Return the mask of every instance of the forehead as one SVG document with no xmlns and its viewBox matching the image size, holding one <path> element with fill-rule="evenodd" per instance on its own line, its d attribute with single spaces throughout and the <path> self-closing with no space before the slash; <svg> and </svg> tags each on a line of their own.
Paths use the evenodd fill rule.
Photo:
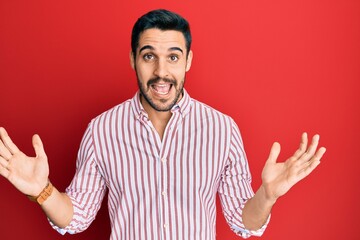
<svg viewBox="0 0 360 240">
<path fill-rule="evenodd" d="M 174 30 L 163 30 L 165 31 L 158 29 L 148 29 L 141 33 L 139 40 L 139 44 L 138 49 L 140 49 L 144 46 L 149 45 L 153 47 L 157 50 L 165 49 L 164 50 L 174 47 L 178 47 L 184 50 L 185 50 L 186 43 L 185 38 L 182 32 Z"/>
</svg>

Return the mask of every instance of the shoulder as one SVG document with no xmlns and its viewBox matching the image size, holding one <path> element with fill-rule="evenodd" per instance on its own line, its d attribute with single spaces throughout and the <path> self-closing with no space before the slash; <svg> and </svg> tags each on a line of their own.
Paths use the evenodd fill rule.
<svg viewBox="0 0 360 240">
<path fill-rule="evenodd" d="M 93 124 L 98 124 L 102 122 L 117 121 L 119 121 L 122 117 L 123 115 L 127 115 L 128 117 L 131 113 L 132 115 L 131 99 L 129 99 L 105 111 L 92 119 L 90 124 L 95 125 Z"/>
<path fill-rule="evenodd" d="M 191 99 L 191 108 L 189 116 L 189 121 L 191 122 L 195 122 L 193 121 L 207 125 L 212 128 L 222 130 L 228 129 L 231 133 L 233 128 L 238 128 L 237 125 L 233 119 L 233 118 L 226 114 L 200 101 L 195 99 Z"/>
<path fill-rule="evenodd" d="M 201 114 L 207 117 L 215 117 L 217 118 L 226 120 L 228 122 L 232 122 L 233 120 L 230 116 L 200 101 L 195 99 L 191 99 L 192 101 L 192 111 L 197 114 Z"/>
</svg>

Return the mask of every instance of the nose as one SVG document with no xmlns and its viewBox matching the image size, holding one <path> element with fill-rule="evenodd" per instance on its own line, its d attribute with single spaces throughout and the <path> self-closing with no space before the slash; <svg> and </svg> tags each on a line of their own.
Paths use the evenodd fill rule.
<svg viewBox="0 0 360 240">
<path fill-rule="evenodd" d="M 159 59 L 156 63 L 155 65 L 154 74 L 154 75 L 158 77 L 163 78 L 167 77 L 169 74 L 167 64 L 165 60 L 163 60 Z"/>
</svg>

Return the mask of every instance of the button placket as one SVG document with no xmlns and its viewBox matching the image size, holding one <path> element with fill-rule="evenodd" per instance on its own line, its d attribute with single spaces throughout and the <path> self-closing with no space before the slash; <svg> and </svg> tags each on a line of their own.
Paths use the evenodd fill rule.
<svg viewBox="0 0 360 240">
<path fill-rule="evenodd" d="M 161 171 L 162 179 L 160 187 L 161 187 L 160 194 L 162 205 L 163 213 L 162 217 L 163 223 L 164 238 L 168 234 L 167 232 L 169 228 L 168 221 L 169 217 L 168 212 L 169 208 L 168 203 L 166 198 L 167 196 L 167 188 L 168 182 L 167 169 L 167 165 L 168 161 L 166 157 L 164 157 L 164 156 L 160 158 L 161 166 Z"/>
</svg>

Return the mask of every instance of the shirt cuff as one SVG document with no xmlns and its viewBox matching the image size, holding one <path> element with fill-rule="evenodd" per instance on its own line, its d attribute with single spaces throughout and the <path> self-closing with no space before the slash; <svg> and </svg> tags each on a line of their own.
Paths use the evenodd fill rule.
<svg viewBox="0 0 360 240">
<path fill-rule="evenodd" d="M 231 226 L 232 230 L 238 235 L 244 238 L 248 238 L 252 236 L 256 236 L 258 237 L 262 236 L 269 223 L 271 215 L 269 215 L 266 222 L 265 223 L 260 229 L 253 231 L 255 230 L 249 230 L 242 227 L 241 227 L 234 225 Z"/>
<path fill-rule="evenodd" d="M 52 228 L 62 235 L 65 235 L 67 233 L 71 234 L 75 234 L 75 231 L 66 229 L 67 228 L 61 228 L 57 226 L 48 218 L 48 222 L 49 222 Z"/>
</svg>

